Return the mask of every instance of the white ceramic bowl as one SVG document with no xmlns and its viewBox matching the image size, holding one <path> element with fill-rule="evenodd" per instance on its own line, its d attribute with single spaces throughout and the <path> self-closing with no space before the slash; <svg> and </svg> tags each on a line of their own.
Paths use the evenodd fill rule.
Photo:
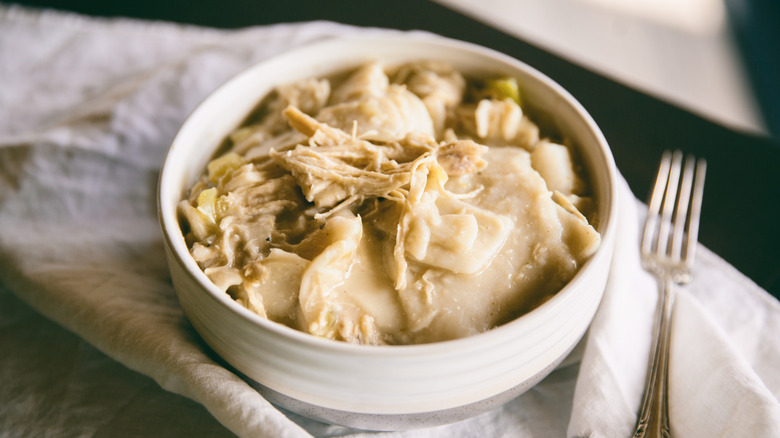
<svg viewBox="0 0 780 438">
<path fill-rule="evenodd" d="M 159 188 L 159 212 L 174 286 L 186 315 L 207 344 L 228 363 L 249 379 L 269 400 L 289 410 L 330 423 L 375 430 L 405 429 L 453 422 L 492 409 L 529 389 L 554 369 L 584 335 L 601 300 L 606 283 L 616 231 L 617 180 L 613 159 L 602 133 L 584 109 L 565 90 L 544 75 L 517 60 L 483 47 L 433 36 L 403 35 L 333 39 L 302 47 L 251 67 L 219 88 L 190 115 L 172 143 L 161 172 Z M 540 307 L 507 324 L 473 337 L 433 344 L 402 346 L 361 346 L 320 339 L 264 319 L 242 307 L 212 285 L 190 256 L 177 219 L 176 207 L 223 139 L 275 85 L 311 76 L 321 76 L 357 66 L 374 58 L 391 64 L 418 59 L 444 60 L 466 74 L 485 73 L 516 76 L 522 90 L 524 105 L 530 105 L 533 115 L 546 121 L 565 136 L 573 140 L 582 157 L 597 198 L 601 246 L 565 288 Z"/>
</svg>

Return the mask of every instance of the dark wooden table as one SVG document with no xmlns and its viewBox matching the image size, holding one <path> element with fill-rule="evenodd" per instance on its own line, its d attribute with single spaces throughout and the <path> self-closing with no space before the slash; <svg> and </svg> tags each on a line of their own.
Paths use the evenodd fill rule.
<svg viewBox="0 0 780 438">
<path fill-rule="evenodd" d="M 222 28 L 234 28 L 273 23 L 329 20 L 353 25 L 424 30 L 490 47 L 522 60 L 550 76 L 570 91 L 593 116 L 602 129 L 613 151 L 618 167 L 637 196 L 645 200 L 662 150 L 676 148 L 707 158 L 709 163 L 707 184 L 699 240 L 776 297 L 780 297 L 780 140 L 773 138 L 756 136 L 734 131 L 588 70 L 528 43 L 432 2 L 415 0 L 396 0 L 389 2 L 346 0 L 329 2 L 316 0 L 267 2 L 248 0 L 205 1 L 139 0 L 128 2 L 99 2 L 79 0 L 22 0 L 24 4 L 72 11 L 93 16 L 120 16 L 170 21 Z"/>
</svg>

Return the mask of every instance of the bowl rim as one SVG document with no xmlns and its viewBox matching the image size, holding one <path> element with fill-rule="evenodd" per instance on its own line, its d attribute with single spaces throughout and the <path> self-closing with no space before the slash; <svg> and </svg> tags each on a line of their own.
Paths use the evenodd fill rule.
<svg viewBox="0 0 780 438">
<path fill-rule="evenodd" d="M 595 121 L 578 100 L 559 84 L 540 71 L 524 62 L 496 50 L 473 43 L 421 32 L 393 33 L 339 36 L 303 44 L 283 53 L 271 56 L 251 65 L 232 76 L 214 89 L 193 108 L 177 131 L 162 162 L 158 178 L 157 195 L 158 221 L 161 228 L 166 249 L 175 260 L 200 287 L 200 293 L 206 293 L 212 301 L 241 317 L 244 322 L 297 342 L 309 348 L 359 355 L 402 356 L 418 356 L 423 352 L 436 354 L 450 351 L 468 349 L 494 339 L 499 339 L 518 325 L 529 324 L 558 307 L 585 281 L 590 267 L 605 257 L 610 257 L 616 233 L 618 210 L 618 178 L 615 162 L 606 139 Z M 190 129 L 194 117 L 232 86 L 275 66 L 312 52 L 358 43 L 365 44 L 367 40 L 379 44 L 407 44 L 415 42 L 444 47 L 495 60 L 527 75 L 540 82 L 562 98 L 582 120 L 598 145 L 599 161 L 604 163 L 607 172 L 605 193 L 607 198 L 599 202 L 607 202 L 606 215 L 599 218 L 602 243 L 596 251 L 578 270 L 565 286 L 542 304 L 511 321 L 484 332 L 461 338 L 422 344 L 384 345 L 371 345 L 355 344 L 321 338 L 264 318 L 241 305 L 217 288 L 206 276 L 191 256 L 182 235 L 175 207 L 163 205 L 176 182 L 171 180 L 171 163 L 177 154 L 177 147 L 183 134 Z"/>
</svg>

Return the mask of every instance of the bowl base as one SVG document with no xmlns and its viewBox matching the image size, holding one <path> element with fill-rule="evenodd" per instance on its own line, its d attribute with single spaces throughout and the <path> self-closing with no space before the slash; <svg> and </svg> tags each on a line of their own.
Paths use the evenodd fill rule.
<svg viewBox="0 0 780 438">
<path fill-rule="evenodd" d="M 570 352 L 568 351 L 559 358 L 530 378 L 516 386 L 489 398 L 461 406 L 441 410 L 421 412 L 390 414 L 351 412 L 314 405 L 285 395 L 271 389 L 245 376 L 245 380 L 271 403 L 286 410 L 320 422 L 369 431 L 396 431 L 431 427 L 449 424 L 468 419 L 496 408 L 529 390 L 557 368 Z"/>
</svg>

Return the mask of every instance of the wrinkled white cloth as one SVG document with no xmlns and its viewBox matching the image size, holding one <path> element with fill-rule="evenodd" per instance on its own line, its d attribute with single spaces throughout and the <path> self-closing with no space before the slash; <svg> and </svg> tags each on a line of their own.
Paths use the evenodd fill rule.
<svg viewBox="0 0 780 438">
<path fill-rule="evenodd" d="M 669 411 L 672 436 L 692 437 L 780 437 L 780 375 L 777 371 L 780 364 L 780 303 L 712 252 L 699 244 L 692 283 L 678 291 L 672 322 L 672 339 L 669 368 Z M 640 407 L 647 367 L 659 288 L 654 278 L 641 269 L 638 244 L 645 207 L 635 199 L 625 187 L 621 192 L 621 218 L 611 272 L 604 298 L 589 331 L 577 381 L 568 435 L 574 437 L 607 437 L 630 436 Z"/>
<path fill-rule="evenodd" d="M 204 347 L 179 308 L 169 280 L 156 213 L 155 194 L 158 169 L 177 128 L 199 101 L 226 79 L 255 62 L 310 41 L 359 32 L 388 32 L 324 22 L 278 25 L 230 31 L 121 19 L 107 20 L 0 5 L 0 306 L 0 429 L 12 436 L 130 436 L 127 410 L 145 411 L 146 403 L 110 399 L 106 388 L 158 403 L 157 411 L 179 418 L 181 436 L 229 435 L 219 424 L 199 417 L 200 404 L 231 432 L 243 437 L 363 436 L 412 437 L 491 437 L 630 436 L 636 419 L 646 370 L 657 289 L 655 280 L 641 269 L 638 258 L 638 204 L 624 184 L 621 190 L 621 227 L 608 289 L 587 338 L 565 363 L 537 386 L 502 407 L 461 423 L 405 432 L 371 433 L 322 424 L 277 409 L 228 369 Z M 780 436 L 780 338 L 780 304 L 714 254 L 701 247 L 692 282 L 679 296 L 674 322 L 670 381 L 671 431 L 677 436 Z M 186 397 L 198 403 L 148 390 L 132 393 L 131 385 L 146 385 L 146 375 L 166 390 Z M 55 373 L 56 386 L 32 385 L 41 373 Z M 57 374 L 63 363 L 81 363 L 74 372 Z M 57 411 L 56 403 L 67 403 L 68 412 Z M 63 344 L 42 338 L 55 335 Z"/>
</svg>

